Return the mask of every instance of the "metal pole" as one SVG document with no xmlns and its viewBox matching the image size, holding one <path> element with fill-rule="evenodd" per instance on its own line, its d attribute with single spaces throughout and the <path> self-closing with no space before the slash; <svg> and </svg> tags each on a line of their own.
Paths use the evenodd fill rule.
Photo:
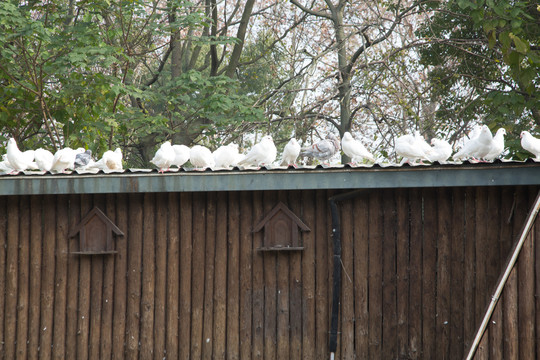
<svg viewBox="0 0 540 360">
<path fill-rule="evenodd" d="M 466 359 L 468 360 L 472 359 L 475 353 L 487 326 L 489 320 L 492 314 L 502 292 L 505 284 L 516 262 L 523 244 L 540 209 L 540 192 L 539 192 L 535 201 L 535 203 L 529 215 L 519 239 L 519 240 L 512 254 L 501 279 L 500 279 L 495 292 L 492 297 L 492 298 L 482 322 L 477 332 L 474 340 Z"/>
</svg>

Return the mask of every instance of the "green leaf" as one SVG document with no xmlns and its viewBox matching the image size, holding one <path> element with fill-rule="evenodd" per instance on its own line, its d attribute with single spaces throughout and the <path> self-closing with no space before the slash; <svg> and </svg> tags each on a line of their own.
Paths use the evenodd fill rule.
<svg viewBox="0 0 540 360">
<path fill-rule="evenodd" d="M 517 51 L 523 54 L 527 54 L 527 53 L 529 50 L 529 45 L 526 41 L 521 39 L 512 33 L 510 33 L 509 36 L 513 41 Z"/>
</svg>

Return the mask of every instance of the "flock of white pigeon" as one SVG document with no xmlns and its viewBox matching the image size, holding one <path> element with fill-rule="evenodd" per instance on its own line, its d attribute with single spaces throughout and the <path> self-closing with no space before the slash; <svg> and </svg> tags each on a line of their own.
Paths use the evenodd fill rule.
<svg viewBox="0 0 540 360">
<path fill-rule="evenodd" d="M 189 161 L 196 169 L 216 168 L 272 166 L 277 157 L 277 150 L 271 135 L 266 135 L 245 154 L 240 153 L 238 144 L 232 143 L 220 147 L 213 152 L 205 146 L 195 145 L 190 148 L 184 145 L 172 145 L 169 140 L 161 144 L 151 161 L 162 173 L 174 166 L 180 168 Z M 403 159 L 401 163 L 415 164 L 424 161 L 444 163 L 451 157 L 456 161 L 464 160 L 479 161 L 492 161 L 500 156 L 505 150 L 504 139 L 505 129 L 500 128 L 494 136 L 485 124 L 474 129 L 468 136 L 462 147 L 452 157 L 453 148 L 446 140 L 434 138 L 429 145 L 418 131 L 396 138 L 394 152 Z M 54 154 L 45 149 L 20 151 L 15 140 L 12 138 L 8 140 L 7 152 L 0 163 L 0 171 L 7 173 L 16 173 L 27 170 L 36 170 L 54 173 L 63 173 L 71 169 L 114 171 L 122 171 L 122 153 L 120 149 L 106 151 L 98 161 L 93 160 L 91 150 L 64 148 Z M 328 133 L 325 139 L 306 147 L 302 148 L 296 139 L 292 138 L 283 149 L 280 165 L 295 167 L 299 157 L 315 158 L 324 163 L 341 151 L 351 159 L 352 165 L 367 161 L 377 163 L 375 158 L 360 141 L 354 139 L 349 132 L 345 132 L 341 141 L 332 133 Z M 521 136 L 521 144 L 524 150 L 532 153 L 536 160 L 540 160 L 540 139 L 534 137 L 527 131 L 522 131 Z"/>
</svg>

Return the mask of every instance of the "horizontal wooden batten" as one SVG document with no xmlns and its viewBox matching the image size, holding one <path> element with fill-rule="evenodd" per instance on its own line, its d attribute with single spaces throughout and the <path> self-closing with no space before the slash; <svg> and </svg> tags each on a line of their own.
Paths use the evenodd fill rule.
<svg viewBox="0 0 540 360">
<path fill-rule="evenodd" d="M 126 170 L 122 173 L 112 173 L 57 175 L 8 175 L 0 177 L 0 195 L 78 194 L 173 192 L 240 191 L 334 189 L 363 189 L 476 186 L 536 185 L 540 181 L 540 162 L 529 161 L 524 163 L 512 162 L 485 164 L 459 164 L 420 166 L 395 166 L 383 167 L 378 165 L 354 168 L 350 167 L 301 169 L 243 170 L 208 171 L 203 172 L 187 171 L 159 174 L 155 172 L 142 172 Z"/>
</svg>

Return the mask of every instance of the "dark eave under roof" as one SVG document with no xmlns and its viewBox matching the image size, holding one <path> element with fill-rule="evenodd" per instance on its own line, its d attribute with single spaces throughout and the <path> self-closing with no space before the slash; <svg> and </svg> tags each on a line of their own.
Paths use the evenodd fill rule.
<svg viewBox="0 0 540 360">
<path fill-rule="evenodd" d="M 540 163 L 529 160 L 525 162 L 501 162 L 472 164 L 470 163 L 421 166 L 397 165 L 384 166 L 376 165 L 365 167 L 335 166 L 326 168 L 319 167 L 261 169 L 257 170 L 210 170 L 204 171 L 182 170 L 158 175 L 157 170 L 128 170 L 118 173 L 102 173 L 42 174 L 24 174 L 0 176 L 0 195 L 80 194 L 113 193 L 169 192 L 284 190 L 333 189 L 366 189 L 432 187 L 529 185 L 540 185 Z"/>
</svg>

